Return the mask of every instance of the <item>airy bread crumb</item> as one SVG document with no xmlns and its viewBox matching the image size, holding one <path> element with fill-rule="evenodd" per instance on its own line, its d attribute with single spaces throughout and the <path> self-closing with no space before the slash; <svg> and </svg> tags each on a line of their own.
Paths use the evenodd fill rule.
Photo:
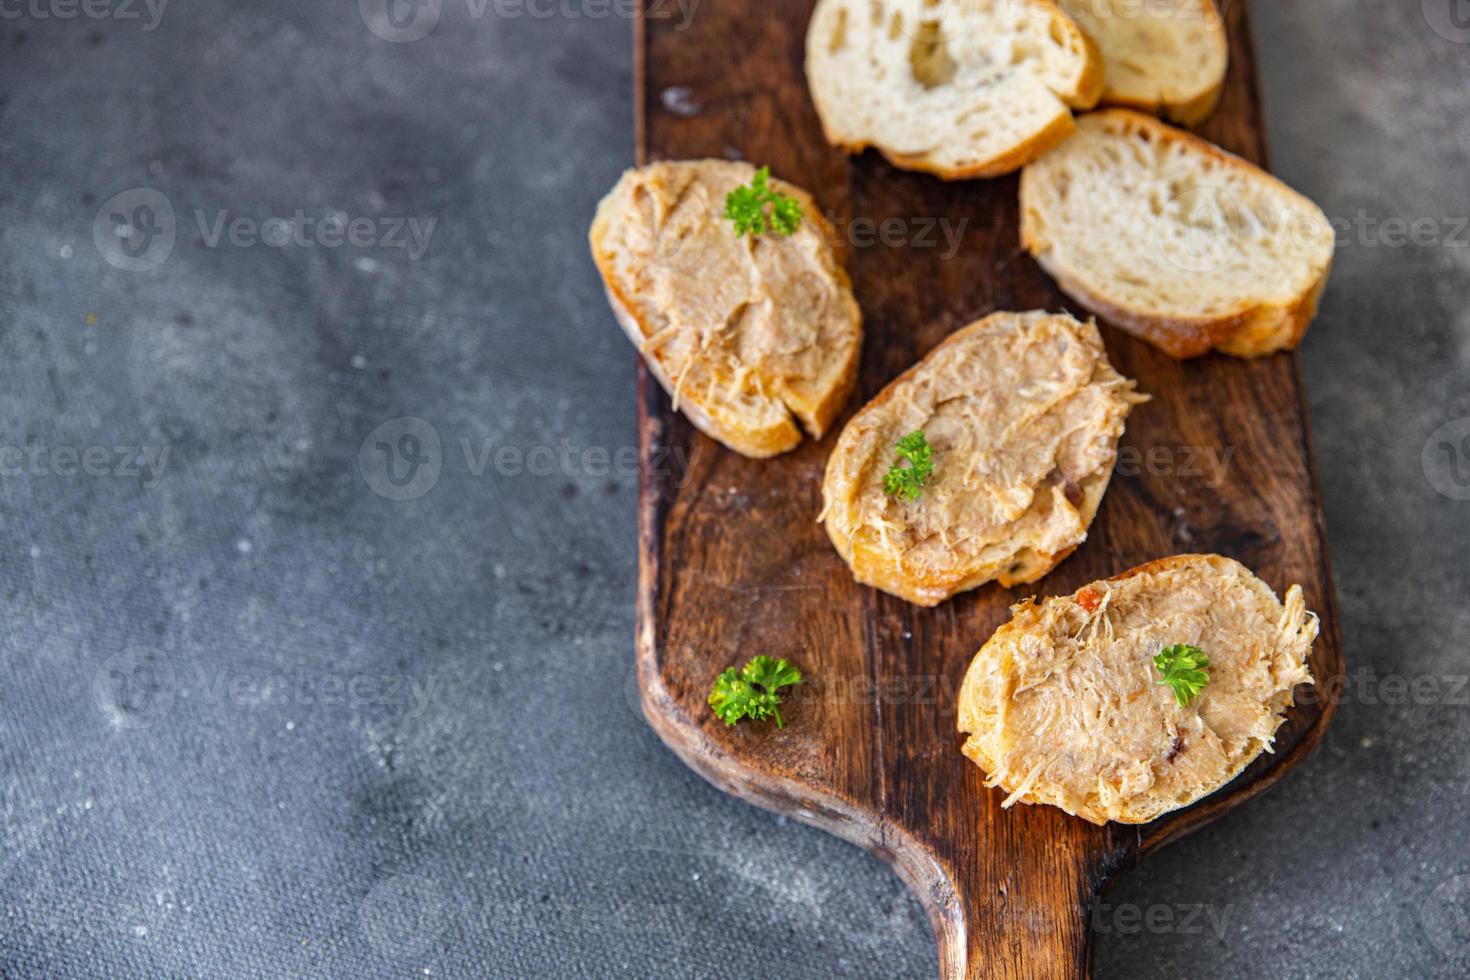
<svg viewBox="0 0 1470 980">
<path fill-rule="evenodd" d="M 1095 106 L 1102 89 L 1103 64 L 1094 44 L 1051 0 L 818 0 L 806 36 L 806 73 L 828 142 L 854 154 L 875 146 L 896 166 L 933 173 L 948 179 L 998 176 L 1013 171 L 1062 140 L 1073 131 L 1072 110 Z"/>
<path fill-rule="evenodd" d="M 1022 244 L 1070 297 L 1091 311 L 1182 359 L 1215 350 L 1247 358 L 1296 347 L 1313 317 L 1334 256 L 1334 230 L 1318 206 L 1261 169 L 1190 134 L 1133 111 L 1113 108 L 1083 116 L 1073 138 L 1024 169 L 1020 194 Z"/>
</svg>

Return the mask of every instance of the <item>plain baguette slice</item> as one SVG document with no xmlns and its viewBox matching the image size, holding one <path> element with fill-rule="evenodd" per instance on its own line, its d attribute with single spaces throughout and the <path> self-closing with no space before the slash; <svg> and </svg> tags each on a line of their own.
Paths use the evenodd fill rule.
<svg viewBox="0 0 1470 980">
<path fill-rule="evenodd" d="M 737 236 L 722 211 L 727 193 L 754 178 L 757 169 L 744 162 L 704 160 L 657 163 L 627 172 L 599 205 L 590 231 L 590 245 L 616 318 L 679 409 L 703 432 L 744 455 L 764 459 L 799 445 L 803 432 L 820 439 L 840 411 L 855 383 L 862 338 L 860 310 L 830 243 L 838 240 L 809 193 L 772 177 L 769 187 L 797 198 L 805 215 L 794 235 Z"/>
<path fill-rule="evenodd" d="M 1213 0 L 1057 0 L 1060 7 L 1096 42 L 1106 66 L 1101 103 L 1124 106 L 1163 115 L 1182 125 L 1194 125 L 1211 115 L 1219 103 L 1228 66 L 1229 48 L 1225 25 Z"/>
<path fill-rule="evenodd" d="M 1148 399 L 1110 365 L 1096 326 L 1062 313 L 997 313 L 957 331 L 887 387 L 847 423 L 828 462 L 823 484 L 823 521 L 833 543 L 858 580 L 923 606 L 934 606 L 956 594 L 995 580 L 1006 586 L 1035 581 L 1056 566 L 1084 540 L 1110 480 L 1126 418 L 1134 406 Z M 923 431 L 932 451 L 933 470 L 918 500 L 905 500 L 884 493 L 883 476 L 896 461 L 895 444 L 914 431 Z"/>
<path fill-rule="evenodd" d="M 1094 823 L 1142 823 L 1192 803 L 1222 787 L 1271 746 L 1298 684 L 1313 682 L 1306 660 L 1318 631 L 1317 617 L 1306 609 L 1300 586 L 1288 588 L 1284 602 L 1242 564 L 1217 555 L 1183 555 L 1159 560 L 1061 597 L 1025 601 L 1013 607 L 1013 618 L 986 642 L 967 671 L 958 700 L 958 728 L 968 736 L 962 752 L 989 774 L 988 784 L 1007 791 L 1005 803 L 1051 804 Z M 1209 659 L 1207 684 L 1182 708 L 1152 661 L 1157 652 L 1176 643 L 1198 646 Z"/>
<path fill-rule="evenodd" d="M 806 36 L 806 73 L 828 142 L 854 154 L 875 146 L 896 166 L 933 173 L 948 179 L 996 176 L 1011 173 L 1073 132 L 1072 109 L 1092 108 L 1102 92 L 1103 63 L 1090 39 L 1049 0 L 818 0 Z"/>
<path fill-rule="evenodd" d="M 1022 244 L 1075 302 L 1181 359 L 1216 350 L 1246 358 L 1297 347 L 1313 317 L 1332 264 L 1335 232 L 1320 208 L 1263 170 L 1203 140 L 1137 112 L 1115 108 L 1083 116 L 1072 139 L 1024 169 L 1020 193 Z"/>
</svg>

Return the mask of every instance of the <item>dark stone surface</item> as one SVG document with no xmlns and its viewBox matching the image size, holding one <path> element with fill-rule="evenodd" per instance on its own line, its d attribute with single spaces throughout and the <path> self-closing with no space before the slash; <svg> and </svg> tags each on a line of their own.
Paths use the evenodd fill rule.
<svg viewBox="0 0 1470 980">
<path fill-rule="evenodd" d="M 447 0 L 433 32 L 409 44 L 374 37 L 353 0 L 170 3 L 155 27 L 142 0 L 98 19 L 63 0 L 0 4 L 0 645 L 0 976 L 931 977 L 936 969 L 928 925 L 887 868 L 844 843 L 722 797 L 663 750 L 631 702 L 636 487 L 624 464 L 634 440 L 633 353 L 611 322 L 583 244 L 593 204 L 632 157 L 629 23 L 578 1 L 543 19 L 520 7 Z M 1468 673 L 1470 502 L 1453 499 L 1470 461 L 1467 431 L 1435 429 L 1470 415 L 1467 209 L 1470 31 L 1457 28 L 1451 0 L 1378 4 L 1255 4 L 1277 170 L 1349 226 L 1321 318 L 1303 347 L 1353 686 L 1326 744 L 1280 787 L 1126 876 L 1099 917 L 1099 977 L 1453 977 L 1470 970 L 1470 713 L 1452 677 Z M 176 217 L 173 250 L 150 272 L 122 267 L 159 258 L 166 238 L 131 238 L 135 261 L 106 238 L 112 212 L 165 228 L 157 199 L 111 197 L 141 187 L 164 195 Z M 217 219 L 291 217 L 301 210 L 305 244 L 213 235 Z M 322 245 L 320 221 L 337 213 L 358 223 L 358 244 Z M 415 474 L 398 455 L 400 488 L 383 473 L 379 444 L 428 459 Z M 1417 243 L 1394 246 L 1391 220 L 1432 219 Z M 421 255 L 393 223 L 435 221 Z M 1364 680 L 1367 671 L 1422 680 L 1418 692 Z"/>
</svg>

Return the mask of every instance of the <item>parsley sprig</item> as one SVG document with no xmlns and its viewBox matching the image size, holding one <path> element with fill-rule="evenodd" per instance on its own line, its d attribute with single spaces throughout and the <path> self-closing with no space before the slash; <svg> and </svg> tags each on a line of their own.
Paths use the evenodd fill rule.
<svg viewBox="0 0 1470 980">
<path fill-rule="evenodd" d="M 1163 675 L 1157 684 L 1167 684 L 1173 691 L 1179 708 L 1185 707 L 1197 696 L 1209 680 L 1208 669 L 1210 665 L 1209 657 L 1198 647 L 1184 644 L 1177 644 L 1163 648 L 1153 659 L 1154 665 Z"/>
<path fill-rule="evenodd" d="M 918 499 L 921 495 L 927 479 L 933 471 L 932 450 L 923 431 L 916 431 L 904 437 L 897 443 L 896 452 L 901 461 L 894 464 L 884 476 L 883 485 L 886 494 L 910 501 Z M 910 465 L 906 467 L 901 464 L 906 459 Z"/>
<path fill-rule="evenodd" d="M 755 720 L 774 718 L 778 727 L 785 727 L 779 709 L 782 699 L 779 692 L 783 688 L 798 684 L 802 678 L 801 673 L 784 659 L 777 660 L 768 656 L 756 656 L 740 672 L 731 666 L 718 676 L 707 701 L 720 719 L 730 727 L 746 717 Z"/>
<path fill-rule="evenodd" d="M 742 185 L 729 192 L 726 197 L 724 216 L 733 222 L 737 238 L 746 234 L 757 236 L 773 231 L 779 236 L 787 236 L 795 232 L 802 221 L 803 213 L 801 206 L 794 197 L 774 190 L 768 186 L 769 167 L 761 167 L 756 173 L 750 185 Z"/>
</svg>

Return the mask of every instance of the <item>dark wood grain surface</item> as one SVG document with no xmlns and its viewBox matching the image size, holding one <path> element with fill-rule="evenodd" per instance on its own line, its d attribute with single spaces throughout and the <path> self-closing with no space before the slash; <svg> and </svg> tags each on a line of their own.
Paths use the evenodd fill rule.
<svg viewBox="0 0 1470 980">
<path fill-rule="evenodd" d="M 856 584 L 818 523 L 821 473 L 837 433 L 775 460 L 754 461 L 727 451 L 689 426 L 644 368 L 639 373 L 640 441 L 645 462 L 674 448 L 687 453 L 687 470 L 645 466 L 640 496 L 639 673 L 645 714 L 666 743 L 697 771 L 728 792 L 836 833 L 888 859 L 918 895 L 934 924 L 944 977 L 1069 977 L 1089 972 L 1088 908 L 1109 880 L 1151 850 L 1197 827 L 1273 783 L 1318 742 L 1332 714 L 1332 703 L 1307 694 L 1290 713 L 1275 749 L 1214 798 L 1145 826 L 1099 828 L 1049 807 L 999 808 L 1004 793 L 983 788 L 983 773 L 958 752 L 954 699 L 966 665 L 1016 602 L 1030 594 L 1061 594 L 1150 560 L 1180 552 L 1216 552 L 1242 560 L 1279 592 L 1298 582 L 1324 625 L 1310 664 L 1319 680 L 1342 674 L 1340 640 L 1297 358 L 1291 354 L 1250 362 L 1215 356 L 1181 363 L 1106 325 L 1103 333 L 1114 365 L 1155 397 L 1129 419 L 1121 465 L 1086 544 L 1041 583 L 1009 591 L 991 585 L 928 611 Z M 892 168 L 873 152 L 852 159 L 826 146 L 802 73 L 803 40 L 812 0 L 704 0 L 686 23 L 653 0 L 635 27 L 639 160 L 733 156 L 771 166 L 774 174 L 808 188 L 840 227 L 858 232 L 845 255 L 867 326 L 861 381 L 848 414 L 956 329 L 995 310 L 1073 309 L 1017 244 L 1017 179 L 950 183 Z M 807 675 L 781 730 L 751 723 L 728 730 L 704 703 L 716 673 L 757 653 L 786 657 Z M 1233 61 L 1222 107 L 1199 131 L 1230 150 L 1264 164 L 1266 151 L 1245 3 L 1228 4 Z M 867 224 L 896 218 L 914 236 L 930 218 L 964 229 L 954 256 L 944 246 L 865 244 Z"/>
</svg>

